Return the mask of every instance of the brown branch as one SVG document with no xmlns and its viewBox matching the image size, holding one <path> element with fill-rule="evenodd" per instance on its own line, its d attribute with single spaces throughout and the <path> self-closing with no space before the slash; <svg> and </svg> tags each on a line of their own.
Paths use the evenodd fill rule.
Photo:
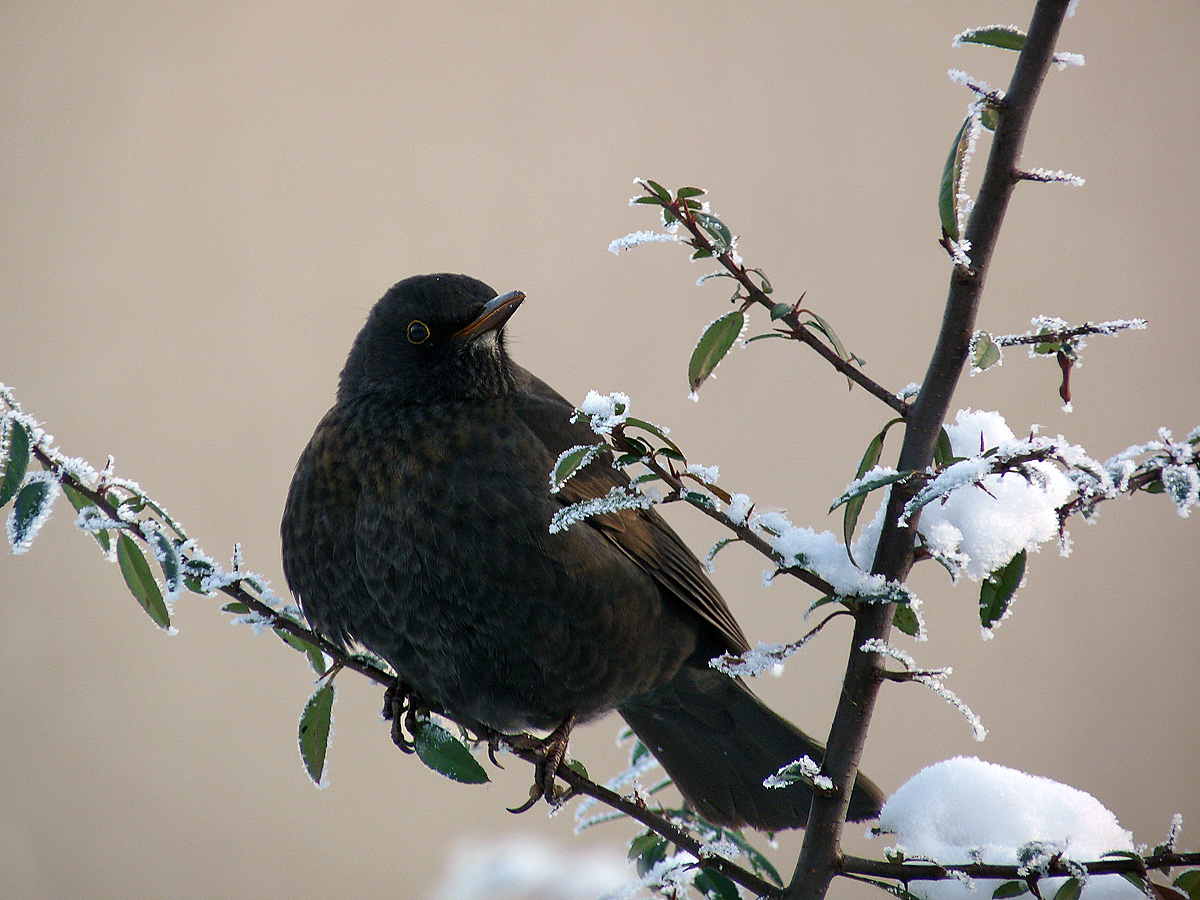
<svg viewBox="0 0 1200 900">
<path fill-rule="evenodd" d="M 906 432 L 897 467 L 902 470 L 923 470 L 931 463 L 938 434 L 967 357 L 987 270 L 1011 193 L 1018 179 L 1015 174 L 1032 109 L 1053 55 L 1055 42 L 1068 6 L 1068 0 L 1039 0 L 1003 101 L 979 195 L 968 222 L 965 238 L 970 242 L 971 268 L 954 266 L 941 329 L 922 387 L 906 419 Z M 881 682 L 882 657 L 860 649 L 871 639 L 887 641 L 895 608 L 890 603 L 859 606 L 843 687 L 831 729 L 822 769 L 838 788 L 831 795 L 814 797 L 801 853 L 785 897 L 791 900 L 822 900 L 838 868 L 840 840 L 851 793 Z M 891 493 L 872 571 L 894 581 L 905 581 L 913 563 L 916 520 L 899 526 L 899 515 L 917 487 L 897 484 Z"/>
</svg>

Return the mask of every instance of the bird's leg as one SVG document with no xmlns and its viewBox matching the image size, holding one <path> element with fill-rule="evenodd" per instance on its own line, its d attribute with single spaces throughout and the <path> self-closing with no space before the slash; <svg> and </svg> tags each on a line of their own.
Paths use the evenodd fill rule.
<svg viewBox="0 0 1200 900">
<path fill-rule="evenodd" d="M 571 731 L 576 721 L 574 713 L 569 713 L 560 724 L 546 738 L 539 740 L 532 739 L 522 742 L 516 742 L 516 746 L 533 751 L 538 757 L 535 772 L 535 780 L 530 789 L 530 799 L 520 807 L 508 811 L 516 813 L 524 812 L 532 807 L 537 800 L 543 797 L 552 805 L 556 805 L 566 800 L 570 794 L 570 790 L 559 786 L 554 782 L 565 757 Z"/>
<path fill-rule="evenodd" d="M 396 746 L 406 753 L 413 753 L 415 748 L 414 739 L 420 713 L 427 711 L 422 701 L 409 686 L 397 678 L 386 688 L 382 712 L 384 719 L 391 721 L 391 737 Z M 408 735 L 404 734 L 407 727 Z"/>
</svg>

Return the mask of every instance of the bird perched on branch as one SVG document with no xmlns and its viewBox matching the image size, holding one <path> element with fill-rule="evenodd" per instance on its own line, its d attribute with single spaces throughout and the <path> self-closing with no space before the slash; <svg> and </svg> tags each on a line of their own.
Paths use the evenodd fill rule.
<svg viewBox="0 0 1200 900">
<path fill-rule="evenodd" d="M 743 683 L 709 667 L 711 657 L 748 650 L 746 638 L 695 556 L 653 509 L 610 511 L 551 535 L 550 518 L 566 504 L 601 495 L 629 480 L 602 457 L 576 473 L 558 493 L 550 494 L 549 474 L 561 451 L 597 441 L 587 424 L 571 421 L 574 406 L 508 357 L 503 327 L 525 298 L 519 291 L 500 296 L 484 283 L 460 274 L 410 277 L 394 286 L 373 308 L 341 372 L 336 402 L 322 420 L 296 466 L 281 526 L 285 576 L 312 627 L 340 645 L 359 644 L 388 662 L 409 691 L 451 715 L 505 732 L 554 729 L 547 746 L 546 792 L 550 794 L 571 726 L 617 710 L 659 760 L 693 808 L 714 823 L 774 830 L 805 825 L 812 787 L 764 788 L 763 779 L 805 754 L 819 762 L 825 748 L 764 706 Z M 861 775 L 849 803 L 851 820 L 872 819 L 879 810 L 883 794 Z"/>
</svg>

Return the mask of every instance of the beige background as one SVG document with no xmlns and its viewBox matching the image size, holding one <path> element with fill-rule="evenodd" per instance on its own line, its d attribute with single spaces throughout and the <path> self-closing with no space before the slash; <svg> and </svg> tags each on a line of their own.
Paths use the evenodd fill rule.
<svg viewBox="0 0 1200 900">
<path fill-rule="evenodd" d="M 276 527 L 294 461 L 331 398 L 342 359 L 372 302 L 395 280 L 418 271 L 461 270 L 530 297 L 510 328 L 514 355 L 576 400 L 590 388 L 630 392 L 637 413 L 669 426 L 697 461 L 721 464 L 722 482 L 821 529 L 841 525 L 824 513 L 887 412 L 803 349 L 769 341 L 733 355 L 696 405 L 686 402 L 685 359 L 702 326 L 726 308 L 725 286 L 692 286 L 708 268 L 668 245 L 609 255 L 609 240 L 654 224 L 649 210 L 626 207 L 635 175 L 707 187 L 751 265 L 763 265 L 787 300 L 803 291 L 881 381 L 897 389 L 922 376 L 950 271 L 937 242 L 935 199 L 939 169 L 970 96 L 944 76 L 951 65 L 1003 86 L 1014 57 L 986 48 L 950 49 L 950 38 L 965 26 L 1028 21 L 1028 2 L 725 5 L 691 2 L 576 4 L 8 4 L 0 34 L 0 376 L 70 452 L 101 464 L 109 452 L 219 557 L 241 540 L 248 565 L 282 586 Z M 61 504 L 28 556 L 0 555 L 0 895 L 17 898 L 426 896 L 458 839 L 534 832 L 566 846 L 620 849 L 632 830 L 618 823 L 573 839 L 570 818 L 504 812 L 523 797 L 530 774 L 517 764 L 484 789 L 452 785 L 392 749 L 378 715 L 379 691 L 343 677 L 326 791 L 310 787 L 295 750 L 295 721 L 311 686 L 303 661 L 273 638 L 230 628 L 215 601 L 188 595 L 176 604 L 177 637 L 158 633 Z M 962 383 L 958 405 L 1002 409 L 1018 434 L 1034 423 L 1083 443 L 1101 459 L 1168 426 L 1181 436 L 1199 422 L 1196 306 L 1200 15 L 1194 3 L 1085 4 L 1065 29 L 1061 48 L 1086 54 L 1087 67 L 1050 74 L 1024 162 L 1084 174 L 1087 187 L 1022 186 L 1015 197 L 992 270 L 980 327 L 1021 332 L 1036 313 L 1077 321 L 1144 314 L 1151 330 L 1091 344 L 1076 378 L 1076 412 L 1060 412 L 1055 364 L 1011 352 L 1002 368 Z M 1109 504 L 1094 527 L 1074 522 L 1075 554 L 1063 561 L 1051 547 L 1033 560 L 1015 614 L 987 644 L 979 640 L 973 584 L 951 589 L 940 569 L 919 572 L 931 641 L 897 640 L 925 666 L 955 666 L 951 686 L 985 719 L 991 737 L 976 745 L 961 717 L 917 687 L 885 688 L 864 764 L 888 791 L 931 761 L 967 753 L 1069 782 L 1098 796 L 1143 843 L 1163 838 L 1172 812 L 1182 811 L 1190 847 L 1200 832 L 1197 520 L 1182 521 L 1161 496 Z M 789 583 L 760 589 L 761 559 L 730 549 L 716 576 L 752 640 L 795 638 L 809 593 Z M 834 631 L 759 689 L 798 723 L 823 735 L 834 704 L 848 632 Z M 616 718 L 580 731 L 572 746 L 595 774 L 616 771 Z M 668 511 L 699 551 L 718 533 L 685 510 Z M 787 834 L 774 858 L 787 867 L 797 838 Z"/>
</svg>

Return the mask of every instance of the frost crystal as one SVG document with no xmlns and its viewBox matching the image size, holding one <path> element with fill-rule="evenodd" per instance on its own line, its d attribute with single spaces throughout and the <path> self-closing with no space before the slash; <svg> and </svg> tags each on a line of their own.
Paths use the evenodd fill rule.
<svg viewBox="0 0 1200 900">
<path fill-rule="evenodd" d="M 677 242 L 681 240 L 679 235 L 670 233 L 646 231 L 638 231 L 627 235 L 611 242 L 608 248 L 611 253 L 618 254 L 623 250 L 628 250 L 635 246 L 653 242 Z"/>
<path fill-rule="evenodd" d="M 687 465 L 686 472 L 694 476 L 702 482 L 709 485 L 716 484 L 719 474 L 719 466 L 715 466 L 705 467 L 695 463 Z"/>
<path fill-rule="evenodd" d="M 7 520 L 7 536 L 14 555 L 27 552 L 38 532 L 49 516 L 54 502 L 60 491 L 60 485 L 53 472 L 39 471 L 27 474 Z"/>
</svg>

